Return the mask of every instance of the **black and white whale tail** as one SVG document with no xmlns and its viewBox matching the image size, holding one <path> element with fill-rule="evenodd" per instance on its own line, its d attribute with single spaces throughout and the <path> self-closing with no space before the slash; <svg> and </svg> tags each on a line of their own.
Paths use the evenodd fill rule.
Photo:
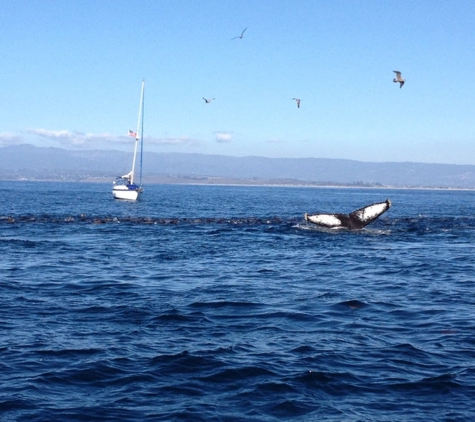
<svg viewBox="0 0 475 422">
<path fill-rule="evenodd" d="M 304 216 L 306 221 L 310 222 L 323 227 L 330 228 L 347 228 L 351 230 L 361 229 L 375 220 L 384 213 L 391 207 L 391 202 L 388 198 L 386 201 L 372 204 L 354 211 L 348 215 L 346 214 L 316 214 L 310 215 L 306 213 Z"/>
</svg>

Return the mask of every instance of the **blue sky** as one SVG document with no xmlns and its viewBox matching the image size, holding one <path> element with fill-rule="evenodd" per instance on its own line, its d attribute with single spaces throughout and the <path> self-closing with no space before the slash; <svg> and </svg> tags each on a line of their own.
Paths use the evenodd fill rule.
<svg viewBox="0 0 475 422">
<path fill-rule="evenodd" d="M 2 62 L 0 69 L 0 146 L 21 143 L 75 149 L 108 149 L 133 150 L 133 139 L 125 135 L 136 126 L 141 82 L 145 78 L 145 150 L 160 152 L 188 152 L 244 156 L 345 158 L 366 161 L 398 161 L 475 164 L 475 1 L 471 0 L 320 0 L 133 0 L 77 0 L 2 0 L 0 17 Z M 400 70 L 406 82 L 402 89 L 392 82 L 394 70 Z M 231 40 L 245 29 L 244 38 Z M 201 97 L 215 97 L 208 105 Z M 298 110 L 293 97 L 302 99 Z"/>
</svg>

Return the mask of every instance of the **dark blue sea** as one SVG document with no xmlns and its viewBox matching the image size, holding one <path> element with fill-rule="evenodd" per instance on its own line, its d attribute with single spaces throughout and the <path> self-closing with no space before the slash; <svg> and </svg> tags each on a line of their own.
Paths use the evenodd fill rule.
<svg viewBox="0 0 475 422">
<path fill-rule="evenodd" d="M 354 189 L 267 187 L 146 185 L 140 202 L 113 201 L 110 184 L 0 182 L 0 421 L 466 421 L 475 420 L 475 191 Z M 361 231 L 319 229 L 304 222 L 304 212 L 346 212 L 390 198 L 392 209 Z"/>
</svg>

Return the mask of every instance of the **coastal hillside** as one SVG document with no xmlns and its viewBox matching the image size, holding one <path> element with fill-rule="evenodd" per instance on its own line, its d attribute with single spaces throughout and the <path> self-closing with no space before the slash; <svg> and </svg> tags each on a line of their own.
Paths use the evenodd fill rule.
<svg viewBox="0 0 475 422">
<path fill-rule="evenodd" d="M 475 188 L 475 165 L 432 164 L 409 162 L 391 162 L 381 163 L 339 159 L 313 158 L 271 158 L 251 156 L 245 157 L 183 153 L 159 153 L 147 152 L 144 158 L 144 181 L 152 183 L 247 183 L 339 185 L 412 187 L 451 188 Z M 24 144 L 0 148 L 0 180 L 53 180 L 76 181 L 107 181 L 130 170 L 130 153 L 98 150 L 75 151 L 58 148 L 43 148 Z"/>
</svg>

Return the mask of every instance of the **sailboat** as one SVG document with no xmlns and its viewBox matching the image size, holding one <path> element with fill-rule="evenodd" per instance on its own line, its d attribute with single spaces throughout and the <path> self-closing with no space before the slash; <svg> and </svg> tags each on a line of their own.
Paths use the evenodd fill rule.
<svg viewBox="0 0 475 422">
<path fill-rule="evenodd" d="M 125 175 L 117 177 L 113 183 L 112 194 L 115 199 L 132 200 L 137 200 L 143 191 L 142 180 L 142 167 L 143 145 L 143 131 L 144 109 L 144 93 L 145 81 L 142 81 L 141 93 L 138 118 L 137 129 L 136 131 L 129 130 L 128 135 L 135 138 L 135 144 L 131 171 Z M 140 142 L 140 162 L 139 183 L 136 185 L 135 178 L 135 171 L 138 148 Z"/>
</svg>

